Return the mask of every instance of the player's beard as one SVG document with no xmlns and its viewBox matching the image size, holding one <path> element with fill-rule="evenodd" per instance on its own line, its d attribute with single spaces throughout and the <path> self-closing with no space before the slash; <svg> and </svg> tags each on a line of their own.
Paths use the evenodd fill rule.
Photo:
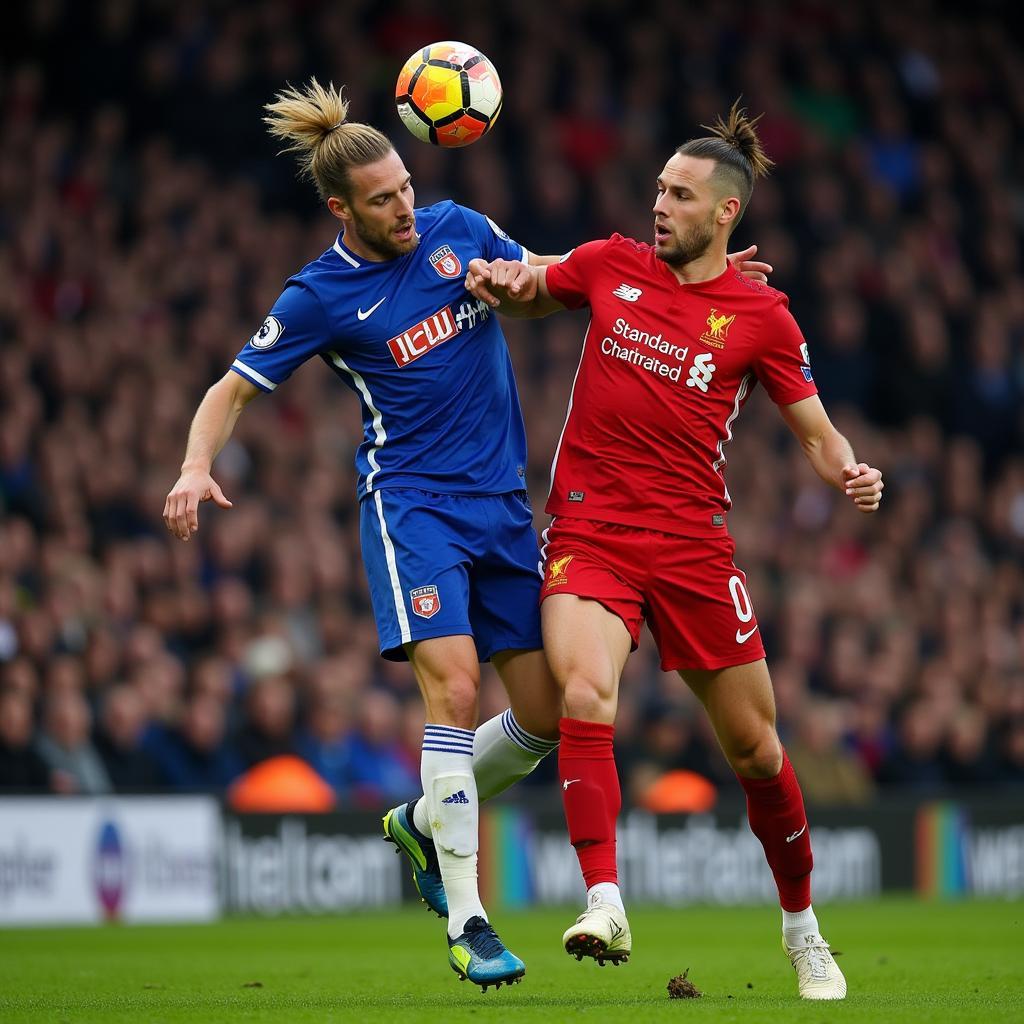
<svg viewBox="0 0 1024 1024">
<path fill-rule="evenodd" d="M 412 252 L 420 242 L 415 227 L 415 216 L 382 229 L 357 215 L 353 215 L 354 225 L 361 241 L 369 249 L 383 260 L 391 260 Z M 409 239 L 399 241 L 395 235 L 397 229 L 411 227 Z"/>
<path fill-rule="evenodd" d="M 714 239 L 714 229 L 715 217 L 713 211 L 706 220 L 689 228 L 681 238 L 676 239 L 674 243 L 661 248 L 656 247 L 656 256 L 671 266 L 683 266 L 695 261 L 705 254 Z"/>
</svg>

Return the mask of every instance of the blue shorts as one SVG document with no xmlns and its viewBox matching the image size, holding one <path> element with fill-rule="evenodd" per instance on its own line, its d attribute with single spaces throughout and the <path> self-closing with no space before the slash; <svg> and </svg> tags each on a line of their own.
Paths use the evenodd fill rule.
<svg viewBox="0 0 1024 1024">
<path fill-rule="evenodd" d="M 389 660 L 407 660 L 402 644 L 441 636 L 468 635 L 473 636 L 481 662 L 502 651 L 541 649 L 539 594 L 542 581 L 539 548 L 526 492 L 477 496 L 437 494 L 409 488 L 387 488 L 369 493 L 360 504 L 361 542 L 382 655 Z"/>
</svg>

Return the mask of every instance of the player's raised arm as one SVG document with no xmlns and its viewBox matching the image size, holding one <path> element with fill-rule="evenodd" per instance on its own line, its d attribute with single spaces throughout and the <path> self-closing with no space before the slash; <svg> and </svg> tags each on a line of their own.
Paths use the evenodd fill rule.
<svg viewBox="0 0 1024 1024">
<path fill-rule="evenodd" d="M 819 398 L 815 395 L 795 403 L 780 407 L 781 414 L 801 444 L 805 454 L 818 475 L 827 483 L 844 492 L 861 512 L 872 513 L 878 509 L 884 485 L 881 472 L 865 463 L 858 463 L 849 442 L 832 424 Z"/>
<path fill-rule="evenodd" d="M 212 500 L 223 509 L 233 507 L 211 475 L 213 460 L 229 439 L 242 409 L 260 390 L 235 372 L 230 371 L 209 389 L 197 410 L 192 422 L 180 477 L 167 496 L 163 516 L 168 530 L 185 542 L 198 530 L 198 505 L 203 501 Z"/>
<path fill-rule="evenodd" d="M 546 316 L 567 307 L 552 297 L 546 286 L 546 265 L 529 265 L 519 261 L 497 260 L 488 263 L 481 259 L 470 260 L 465 284 L 467 289 L 476 297 L 485 301 L 505 315 L 520 318 L 534 318 Z"/>
</svg>

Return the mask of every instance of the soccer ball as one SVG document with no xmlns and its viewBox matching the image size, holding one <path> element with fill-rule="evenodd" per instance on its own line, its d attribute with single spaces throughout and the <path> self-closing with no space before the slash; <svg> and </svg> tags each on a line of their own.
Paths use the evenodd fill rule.
<svg viewBox="0 0 1024 1024">
<path fill-rule="evenodd" d="M 445 41 L 422 47 L 407 60 L 398 77 L 395 96 L 398 112 L 407 129 L 419 140 L 445 147 L 459 147 L 471 144 L 487 133 L 500 113 L 502 102 L 502 89 L 498 74 L 490 61 L 475 48 L 461 42 Z"/>
</svg>

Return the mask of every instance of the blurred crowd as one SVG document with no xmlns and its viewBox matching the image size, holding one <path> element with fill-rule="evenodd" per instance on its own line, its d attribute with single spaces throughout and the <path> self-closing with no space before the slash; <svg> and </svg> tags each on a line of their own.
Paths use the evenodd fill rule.
<svg viewBox="0 0 1024 1024">
<path fill-rule="evenodd" d="M 305 757 L 348 806 L 375 806 L 417 793 L 423 713 L 409 666 L 381 661 L 359 554 L 353 454 L 362 432 L 356 402 L 318 362 L 248 408 L 214 469 L 234 509 L 201 508 L 199 534 L 186 545 L 171 539 L 160 517 L 197 403 L 264 318 L 287 276 L 330 245 L 337 227 L 262 129 L 262 107 L 283 84 L 316 76 L 347 84 L 352 117 L 384 128 L 406 159 L 421 206 L 448 196 L 484 211 L 535 252 L 557 252 L 615 230 L 648 239 L 655 178 L 670 151 L 742 95 L 778 168 L 756 190 L 735 242 L 759 244 L 809 341 L 816 381 L 836 423 L 888 482 L 880 514 L 864 518 L 815 478 L 768 400 L 755 393 L 728 449 L 733 531 L 769 653 L 783 738 L 811 802 L 866 802 L 881 790 L 1024 786 L 1024 89 L 1024 45 L 996 4 L 797 2 L 567 2 L 556 5 L 448 2 L 440 15 L 412 2 L 37 0 L 6 13 L 0 48 L 0 787 L 88 793 L 154 788 L 220 791 L 249 766 L 281 752 Z M 507 103 L 492 136 L 466 151 L 440 152 L 407 136 L 392 107 L 392 82 L 406 56 L 425 41 L 464 38 L 492 57 L 504 80 Z M 664 771 L 688 768 L 730 788 L 734 784 L 700 711 L 678 677 L 661 673 L 649 639 L 626 666 L 617 739 L 626 785 L 637 800 Z M 537 324 L 507 323 L 531 445 L 530 486 L 538 516 L 586 321 L 576 314 Z M 482 688 L 483 717 L 506 704 L 489 667 Z M 551 764 L 527 785 L 550 783 Z"/>
</svg>

